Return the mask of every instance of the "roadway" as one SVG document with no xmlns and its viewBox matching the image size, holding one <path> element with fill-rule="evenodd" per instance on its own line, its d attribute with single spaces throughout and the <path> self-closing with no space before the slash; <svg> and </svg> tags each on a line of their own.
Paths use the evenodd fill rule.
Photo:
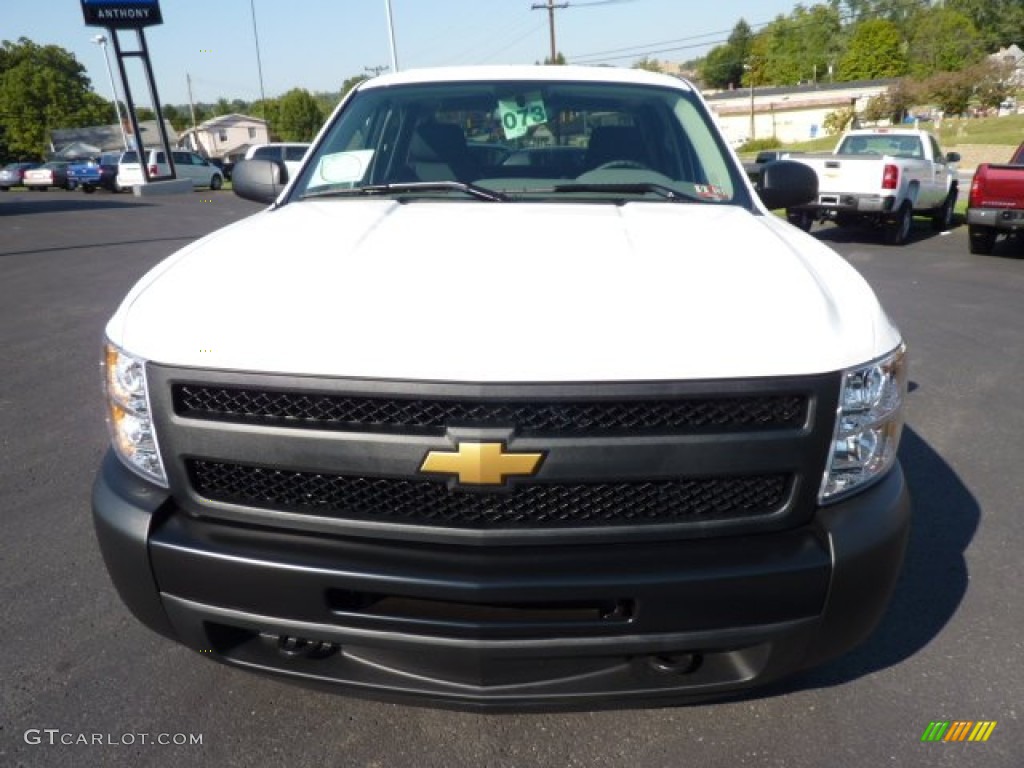
<svg viewBox="0 0 1024 768">
<path fill-rule="evenodd" d="M 1002 243 L 991 258 L 968 255 L 965 227 L 935 235 L 922 220 L 907 247 L 886 248 L 878 235 L 845 233 L 828 226 L 813 230 L 871 281 L 910 344 L 912 391 L 901 457 L 915 501 L 914 525 L 906 565 L 890 610 L 872 639 L 837 662 L 747 698 L 700 706 L 558 714 L 483 715 L 395 705 L 314 692 L 220 666 L 149 632 L 128 614 L 110 584 L 93 536 L 88 500 L 92 478 L 106 445 L 98 364 L 103 325 L 129 287 L 160 259 L 207 232 L 259 209 L 225 192 L 151 198 L 49 191 L 0 193 L 0 532 L 0 638 L 0 766 L 248 766 L 252 764 L 439 767 L 522 766 L 897 766 L 1019 768 L 1024 750 L 1020 693 L 1024 690 L 1024 557 L 1024 410 L 1019 403 L 1024 371 L 1024 244 Z M 919 740 L 931 720 L 997 720 L 987 743 L 929 744 Z M 201 735 L 201 745 L 143 745 L 140 734 L 150 741 L 163 734 Z"/>
</svg>

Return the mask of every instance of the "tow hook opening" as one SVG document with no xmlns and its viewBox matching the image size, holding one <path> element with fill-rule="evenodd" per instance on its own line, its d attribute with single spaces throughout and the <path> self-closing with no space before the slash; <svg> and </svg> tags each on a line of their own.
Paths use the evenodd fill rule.
<svg viewBox="0 0 1024 768">
<path fill-rule="evenodd" d="M 660 674 L 684 675 L 693 673 L 699 668 L 703 659 L 702 654 L 689 652 L 678 652 L 653 655 L 647 658 L 649 667 L 654 671 Z"/>
<path fill-rule="evenodd" d="M 281 635 L 276 637 L 276 645 L 278 653 L 287 658 L 325 659 L 337 653 L 341 648 L 340 644 L 324 641 L 311 640 L 293 636 Z"/>
</svg>

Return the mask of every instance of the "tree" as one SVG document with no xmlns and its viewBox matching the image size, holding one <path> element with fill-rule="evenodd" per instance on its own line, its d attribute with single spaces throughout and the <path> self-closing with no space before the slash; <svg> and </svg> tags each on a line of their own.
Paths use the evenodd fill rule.
<svg viewBox="0 0 1024 768">
<path fill-rule="evenodd" d="M 310 141 L 324 122 L 324 116 L 312 95 L 306 89 L 296 88 L 281 96 L 278 121 L 276 127 L 284 141 Z"/>
<path fill-rule="evenodd" d="M 967 111 L 974 87 L 973 75 L 969 70 L 958 72 L 940 72 L 927 79 L 922 85 L 923 92 L 947 115 L 961 115 Z"/>
<path fill-rule="evenodd" d="M 43 157 L 49 149 L 50 130 L 114 122 L 113 106 L 91 91 L 91 84 L 84 68 L 69 51 L 54 45 L 41 46 L 24 37 L 13 43 L 5 40 L 0 47 L 0 131 L 9 154 L 24 157 Z"/>
<path fill-rule="evenodd" d="M 561 52 L 557 52 L 555 58 L 552 60 L 550 56 L 545 57 L 543 64 L 546 65 L 558 65 L 563 66 L 567 64 L 567 61 L 565 57 Z"/>
<path fill-rule="evenodd" d="M 656 58 L 650 58 L 645 56 L 645 57 L 633 63 L 632 68 L 658 73 L 663 72 L 660 64 Z"/>
<path fill-rule="evenodd" d="M 1012 94 L 1012 66 L 1007 64 L 984 61 L 969 69 L 970 80 L 975 84 L 974 95 L 978 102 L 979 106 L 995 109 Z"/>
<path fill-rule="evenodd" d="M 959 12 L 971 20 L 978 32 L 985 50 L 990 53 L 1014 43 L 1021 44 L 1024 27 L 1024 5 L 1018 0 L 946 0 L 945 5 L 948 9 Z"/>
<path fill-rule="evenodd" d="M 738 86 L 742 81 L 745 65 L 750 57 L 750 47 L 753 37 L 750 27 L 745 20 L 741 19 L 734 27 L 726 43 L 711 49 L 700 68 L 700 78 L 707 87 L 716 88 L 725 88 Z"/>
<path fill-rule="evenodd" d="M 757 46 L 763 53 L 762 70 L 754 72 L 754 82 L 758 84 L 790 85 L 814 79 L 828 71 L 828 66 L 838 56 L 841 27 L 838 11 L 823 5 L 816 5 L 809 9 L 798 5 L 789 17 L 779 16 L 759 34 L 764 39 Z"/>
<path fill-rule="evenodd" d="M 368 79 L 367 75 L 356 75 L 346 79 L 342 84 L 340 94 L 342 98 L 351 90 L 359 84 Z"/>
<path fill-rule="evenodd" d="M 984 52 L 981 39 L 972 21 L 961 13 L 944 8 L 935 8 L 921 11 L 918 16 L 910 42 L 909 56 L 911 72 L 918 77 L 926 77 L 935 73 L 958 71 L 981 60 Z"/>
<path fill-rule="evenodd" d="M 893 22 L 882 19 L 871 19 L 856 24 L 838 67 L 837 78 L 841 81 L 863 80 L 904 76 L 907 72 L 908 65 L 904 47 L 904 42 L 897 27 Z"/>
</svg>

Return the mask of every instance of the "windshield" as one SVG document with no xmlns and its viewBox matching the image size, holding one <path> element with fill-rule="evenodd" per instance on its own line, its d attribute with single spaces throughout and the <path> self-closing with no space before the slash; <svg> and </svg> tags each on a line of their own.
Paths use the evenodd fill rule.
<svg viewBox="0 0 1024 768">
<path fill-rule="evenodd" d="M 349 198 L 362 193 L 466 198 L 466 186 L 500 194 L 498 200 L 550 197 L 603 200 L 641 198 L 646 200 L 749 204 L 748 194 L 706 110 L 690 90 L 633 84 L 548 81 L 437 82 L 365 89 L 355 93 L 319 144 L 292 191 L 292 199 L 334 196 Z"/>
</svg>

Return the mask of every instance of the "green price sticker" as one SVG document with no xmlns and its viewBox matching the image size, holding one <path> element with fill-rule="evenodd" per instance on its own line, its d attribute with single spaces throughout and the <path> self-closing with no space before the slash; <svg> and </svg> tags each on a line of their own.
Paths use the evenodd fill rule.
<svg viewBox="0 0 1024 768">
<path fill-rule="evenodd" d="M 529 128 L 546 123 L 548 118 L 543 102 L 539 94 L 529 94 L 522 101 L 522 105 L 516 100 L 499 100 L 498 107 L 504 133 L 506 139 L 514 139 L 519 138 L 527 134 Z"/>
</svg>

